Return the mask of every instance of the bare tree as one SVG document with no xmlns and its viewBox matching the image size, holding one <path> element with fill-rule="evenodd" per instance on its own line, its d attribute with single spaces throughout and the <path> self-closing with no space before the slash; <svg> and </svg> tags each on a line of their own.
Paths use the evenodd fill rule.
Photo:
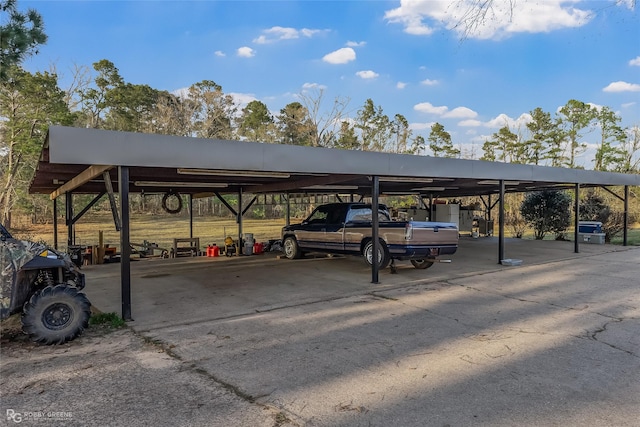
<svg viewBox="0 0 640 427">
<path fill-rule="evenodd" d="M 322 107 L 324 95 L 324 88 L 315 88 L 310 91 L 303 91 L 298 95 L 302 103 L 307 110 L 309 118 L 313 126 L 314 132 L 311 136 L 312 138 L 311 145 L 315 147 L 328 147 L 333 145 L 339 133 L 345 112 L 350 100 L 349 98 L 339 97 L 335 98 L 330 108 L 323 112 Z"/>
<path fill-rule="evenodd" d="M 475 33 L 483 26 L 492 21 L 504 19 L 504 16 L 508 16 L 509 23 L 513 20 L 514 12 L 521 4 L 527 1 L 519 0 L 454 0 L 449 7 L 449 11 L 459 17 L 453 28 L 457 29 L 461 28 L 462 39 L 465 40 L 471 35 Z M 612 5 L 626 5 L 630 10 L 635 10 L 636 0 L 616 0 Z"/>
<path fill-rule="evenodd" d="M 460 13 L 460 16 L 453 28 L 464 28 L 462 39 L 466 39 L 489 21 L 499 18 L 496 16 L 504 14 L 504 9 L 506 9 L 510 22 L 513 17 L 513 12 L 518 0 L 501 0 L 497 2 L 494 0 L 457 0 L 450 5 L 450 9 L 454 9 Z"/>
<path fill-rule="evenodd" d="M 181 136 L 193 136 L 194 131 L 193 127 L 192 118 L 195 114 L 198 108 L 198 104 L 190 99 L 187 95 L 176 95 L 166 92 L 159 93 L 158 101 L 155 106 L 154 117 L 154 125 L 153 132 L 163 134 Z"/>
</svg>

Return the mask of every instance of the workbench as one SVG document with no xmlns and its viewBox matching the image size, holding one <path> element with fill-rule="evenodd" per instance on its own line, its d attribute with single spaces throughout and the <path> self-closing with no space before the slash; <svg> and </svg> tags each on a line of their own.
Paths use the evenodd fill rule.
<svg viewBox="0 0 640 427">
<path fill-rule="evenodd" d="M 199 238 L 195 237 L 191 237 L 189 238 L 174 238 L 173 240 L 172 257 L 174 258 L 180 256 L 199 256 L 200 247 Z M 182 243 L 186 243 L 189 245 L 179 245 Z"/>
</svg>

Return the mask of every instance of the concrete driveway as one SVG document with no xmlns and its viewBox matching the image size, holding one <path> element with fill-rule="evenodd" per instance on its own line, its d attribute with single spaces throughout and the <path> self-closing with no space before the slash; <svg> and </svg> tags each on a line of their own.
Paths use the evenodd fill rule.
<svg viewBox="0 0 640 427">
<path fill-rule="evenodd" d="M 142 261 L 132 264 L 133 329 L 151 339 L 161 341 L 178 358 L 252 404 L 277 409 L 295 424 L 313 426 L 617 425 L 638 426 L 640 412 L 640 249 L 581 244 L 581 254 L 574 254 L 572 242 L 508 240 L 505 257 L 523 259 L 522 267 L 498 266 L 495 239 L 463 239 L 452 264 L 437 264 L 427 270 L 417 270 L 407 263 L 399 264 L 398 274 L 380 273 L 380 284 L 370 284 L 370 272 L 361 260 L 354 258 L 319 258 L 291 261 L 268 255 L 226 259 L 190 259 Z M 120 311 L 119 265 L 86 267 L 89 299 L 102 311 Z"/>
</svg>

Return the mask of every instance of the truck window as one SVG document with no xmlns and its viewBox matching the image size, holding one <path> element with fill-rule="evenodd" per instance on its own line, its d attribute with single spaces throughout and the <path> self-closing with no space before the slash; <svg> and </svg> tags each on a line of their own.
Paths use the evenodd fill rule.
<svg viewBox="0 0 640 427">
<path fill-rule="evenodd" d="M 325 206 L 320 206 L 306 219 L 307 223 L 312 224 L 323 224 L 327 222 L 327 217 L 329 209 Z"/>
<path fill-rule="evenodd" d="M 347 222 L 368 222 L 372 221 L 371 208 L 354 208 L 349 211 L 347 219 Z M 378 214 L 378 221 L 390 221 L 389 217 L 385 211 L 379 209 Z"/>
</svg>

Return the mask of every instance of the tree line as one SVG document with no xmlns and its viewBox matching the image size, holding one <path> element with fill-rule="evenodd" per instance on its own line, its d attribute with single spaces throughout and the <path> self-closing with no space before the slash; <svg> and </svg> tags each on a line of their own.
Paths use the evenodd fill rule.
<svg viewBox="0 0 640 427">
<path fill-rule="evenodd" d="M 60 75 L 55 68 L 31 73 L 21 67 L 24 57 L 34 53 L 37 45 L 46 41 L 39 15 L 32 10 L 20 15 L 13 0 L 0 1 L 0 8 L 11 12 L 11 23 L 2 27 L 3 39 L 16 41 L 2 46 L 0 85 L 0 169 L 2 173 L 0 200 L 3 223 L 9 223 L 14 209 L 46 215 L 50 208 L 47 200 L 41 196 L 28 194 L 28 186 L 35 169 L 46 131 L 50 125 L 58 125 L 216 139 L 221 139 L 411 154 L 429 153 L 438 157 L 476 157 L 455 144 L 450 134 L 440 122 L 432 125 L 426 139 L 411 128 L 406 118 L 398 113 L 390 116 L 370 98 L 351 116 L 348 98 L 338 97 L 331 101 L 326 100 L 322 88 L 313 88 L 298 95 L 297 100 L 286 105 L 275 114 L 262 102 L 254 99 L 243 107 L 214 80 L 200 81 L 181 91 L 174 93 L 124 81 L 116 65 L 105 58 L 89 66 L 75 66 L 67 88 L 60 88 Z M 586 132 L 599 128 L 600 136 L 594 161 L 595 169 L 624 172 L 639 172 L 640 132 L 638 126 L 622 129 L 620 116 L 608 107 L 597 108 L 576 100 L 570 100 L 554 116 L 538 107 L 530 112 L 531 120 L 524 129 L 511 129 L 507 124 L 484 142 L 482 160 L 516 163 L 576 167 L 576 157 L 586 149 L 582 139 Z"/>
</svg>

